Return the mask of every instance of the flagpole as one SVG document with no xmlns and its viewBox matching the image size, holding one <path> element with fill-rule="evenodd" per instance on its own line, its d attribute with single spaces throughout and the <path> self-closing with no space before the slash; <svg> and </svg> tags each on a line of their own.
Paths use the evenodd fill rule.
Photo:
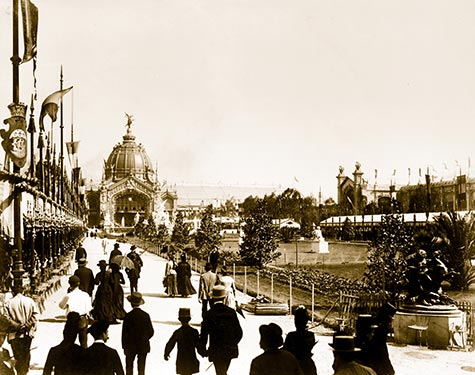
<svg viewBox="0 0 475 375">
<path fill-rule="evenodd" d="M 20 63 L 19 50 L 19 40 L 18 36 L 19 30 L 19 23 L 18 19 L 19 15 L 19 0 L 13 0 L 13 55 L 11 59 L 12 63 L 13 73 L 13 103 L 18 105 L 19 101 L 19 67 Z"/>
<path fill-rule="evenodd" d="M 64 202 L 64 192 L 63 185 L 64 181 L 63 179 L 64 167 L 63 158 L 64 160 L 63 132 L 64 128 L 63 119 L 63 100 L 61 96 L 60 103 L 60 157 L 59 155 L 60 163 L 60 178 L 59 182 L 60 196 L 60 204 L 62 205 Z M 61 64 L 60 75 L 60 90 L 63 91 L 63 68 Z"/>
<path fill-rule="evenodd" d="M 23 286 L 23 275 L 24 271 L 22 261 L 22 250 L 21 227 L 22 223 L 21 206 L 21 192 L 14 187 L 13 215 L 14 229 L 14 252 L 17 254 L 12 254 L 14 261 L 12 272 L 14 276 L 14 286 Z M 12 116 L 17 115 L 16 107 L 21 106 L 22 103 L 19 102 L 19 66 L 20 62 L 19 51 L 19 0 L 13 0 L 13 18 L 12 22 L 13 28 L 13 46 L 12 50 L 13 54 L 11 59 L 12 63 L 13 93 L 13 104 L 10 109 Z M 20 167 L 13 163 L 13 171 L 16 175 L 20 173 Z M 26 119 L 26 107 L 23 103 L 23 114 Z"/>
<path fill-rule="evenodd" d="M 34 135 L 35 131 L 34 124 L 34 96 L 32 93 L 31 97 L 30 112 L 30 122 L 28 131 L 30 132 L 30 151 L 31 155 L 30 164 L 30 170 L 31 178 L 35 178 L 35 168 L 34 147 Z"/>
</svg>

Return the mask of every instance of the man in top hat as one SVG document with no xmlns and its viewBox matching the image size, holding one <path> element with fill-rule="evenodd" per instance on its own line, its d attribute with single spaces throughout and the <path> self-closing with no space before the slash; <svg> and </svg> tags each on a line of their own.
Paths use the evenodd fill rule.
<svg viewBox="0 0 475 375">
<path fill-rule="evenodd" d="M 300 367 L 299 363 L 294 355 L 288 351 L 281 348 L 283 344 L 282 330 L 281 327 L 274 323 L 271 323 L 267 325 L 262 325 L 259 327 L 260 337 L 260 346 L 265 352 L 251 360 L 250 375 L 264 375 L 268 374 L 277 375 L 303 375 L 303 372 Z"/>
<path fill-rule="evenodd" d="M 92 309 L 91 298 L 87 293 L 79 289 L 80 280 L 78 276 L 73 275 L 68 279 L 69 285 L 68 292 L 59 303 L 59 307 L 66 310 L 66 317 L 70 319 L 69 314 L 77 314 L 78 316 L 77 333 L 78 331 L 80 345 L 84 348 L 87 348 L 87 328 L 89 323 L 89 319 L 88 317 Z"/>
<path fill-rule="evenodd" d="M 122 365 L 118 352 L 105 344 L 110 336 L 108 334 L 109 322 L 101 320 L 95 322 L 89 327 L 88 331 L 93 337 L 95 341 L 90 347 L 85 350 L 82 362 L 81 374 L 96 375 L 124 375 L 124 371 Z"/>
<path fill-rule="evenodd" d="M 333 362 L 334 375 L 377 375 L 374 370 L 361 364 L 356 361 L 357 353 L 359 353 L 360 349 L 355 347 L 355 341 L 353 336 L 348 336 L 338 335 L 333 337 L 333 343 L 328 344 L 332 347 L 334 358 L 334 364 Z"/>
<path fill-rule="evenodd" d="M 93 271 L 86 266 L 87 262 L 86 258 L 81 258 L 78 262 L 78 269 L 76 269 L 74 273 L 80 280 L 79 289 L 80 289 L 87 293 L 92 297 L 93 292 L 95 284 Z"/>
<path fill-rule="evenodd" d="M 132 292 L 127 298 L 132 307 L 132 310 L 126 314 L 123 320 L 122 335 L 122 348 L 123 348 L 126 360 L 126 375 L 132 375 L 135 358 L 137 358 L 138 375 L 145 375 L 145 367 L 147 354 L 150 352 L 150 339 L 155 334 L 149 314 L 140 308 L 144 301 L 140 292 Z"/>
<path fill-rule="evenodd" d="M 218 285 L 212 288 L 212 295 L 213 303 L 211 309 L 207 311 L 204 315 L 201 327 L 200 338 L 202 347 L 206 349 L 209 336 L 209 346 L 207 352 L 210 362 L 213 362 L 217 375 L 226 375 L 232 359 L 238 357 L 238 344 L 242 338 L 243 332 L 238 319 L 236 311 L 223 303 L 226 296 L 226 291 L 223 285 Z"/>
<path fill-rule="evenodd" d="M 120 244 L 116 242 L 114 245 L 114 249 L 111 251 L 109 259 L 109 264 L 110 264 L 112 259 L 116 256 L 118 255 L 122 255 L 122 253 L 120 249 L 119 250 Z"/>
<path fill-rule="evenodd" d="M 386 303 L 381 307 L 373 321 L 372 330 L 372 334 L 365 349 L 361 350 L 363 352 L 367 351 L 363 357 L 365 360 L 363 364 L 373 369 L 377 374 L 394 375 L 395 371 L 390 360 L 387 344 L 387 338 L 392 326 L 393 317 L 397 310 L 392 304 Z"/>
<path fill-rule="evenodd" d="M 164 359 L 168 360 L 171 352 L 176 344 L 178 347 L 176 361 L 176 373 L 182 375 L 191 375 L 199 372 L 199 367 L 200 363 L 196 355 L 196 352 L 203 356 L 203 350 L 200 343 L 198 330 L 190 326 L 189 323 L 191 319 L 190 308 L 179 308 L 178 319 L 182 326 L 174 332 L 165 346 Z"/>
</svg>

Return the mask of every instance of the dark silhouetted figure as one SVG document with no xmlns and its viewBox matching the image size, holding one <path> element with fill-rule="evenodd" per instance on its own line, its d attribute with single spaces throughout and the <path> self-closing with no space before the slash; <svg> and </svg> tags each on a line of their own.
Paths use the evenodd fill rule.
<svg viewBox="0 0 475 375">
<path fill-rule="evenodd" d="M 357 361 L 357 357 L 361 349 L 355 347 L 354 337 L 352 336 L 335 335 L 333 338 L 333 343 L 328 344 L 332 347 L 334 358 L 333 366 L 334 375 L 346 375 L 350 374 L 365 375 L 377 375 L 373 369 L 363 365 Z"/>
<path fill-rule="evenodd" d="M 298 361 L 293 354 L 286 350 L 281 348 L 283 341 L 281 327 L 271 322 L 269 325 L 262 325 L 259 327 L 260 337 L 260 347 L 265 351 L 263 353 L 252 360 L 250 368 L 250 375 L 265 375 L 269 374 L 276 375 L 304 375 Z"/>
<path fill-rule="evenodd" d="M 86 258 L 81 258 L 78 262 L 78 270 L 77 268 L 73 274 L 80 278 L 79 290 L 80 289 L 92 296 L 95 285 L 94 279 L 94 275 L 92 270 L 86 266 L 87 262 Z"/>
<path fill-rule="evenodd" d="M 192 274 L 190 265 L 186 259 L 186 255 L 182 255 L 181 260 L 178 264 L 176 268 L 177 289 L 179 296 L 186 297 L 193 294 L 196 294 L 196 291 L 193 286 L 191 282 L 191 278 Z"/>
<path fill-rule="evenodd" d="M 82 243 L 79 243 L 79 245 L 76 250 L 75 253 L 75 261 L 78 263 L 81 258 L 86 258 L 87 260 L 87 253 L 85 249 L 82 245 Z"/>
<path fill-rule="evenodd" d="M 143 265 L 143 262 L 140 256 L 136 251 L 136 246 L 132 244 L 130 251 L 127 255 L 128 258 L 132 260 L 134 264 L 134 268 L 126 269 L 126 272 L 130 282 L 130 292 L 138 292 L 138 281 L 140 277 L 141 269 Z"/>
<path fill-rule="evenodd" d="M 133 292 L 126 298 L 131 304 L 132 310 L 126 314 L 123 321 L 122 334 L 122 347 L 125 353 L 126 365 L 126 375 L 132 375 L 135 358 L 137 358 L 138 375 L 145 375 L 145 367 L 147 354 L 150 352 L 150 340 L 154 333 L 153 326 L 149 314 L 140 308 L 144 301 L 140 292 Z"/>
<path fill-rule="evenodd" d="M 316 367 L 312 357 L 312 350 L 316 342 L 314 333 L 307 331 L 307 324 L 309 320 L 308 312 L 304 306 L 299 306 L 294 313 L 294 320 L 296 331 L 290 332 L 287 334 L 283 348 L 293 354 L 298 361 L 304 375 L 316 375 L 317 373 Z"/>
<path fill-rule="evenodd" d="M 176 373 L 182 375 L 190 375 L 199 372 L 199 362 L 196 355 L 196 352 L 203 356 L 203 350 L 200 344 L 199 335 L 199 331 L 189 325 L 191 319 L 190 310 L 189 308 L 179 308 L 178 320 L 181 322 L 181 327 L 175 331 L 165 346 L 164 359 L 168 360 L 171 352 L 177 344 Z"/>
<path fill-rule="evenodd" d="M 89 327 L 88 331 L 93 337 L 95 341 L 90 347 L 85 350 L 80 367 L 81 374 L 94 375 L 124 375 L 124 371 L 122 365 L 118 352 L 105 344 L 109 337 L 108 333 L 109 323 L 105 321 L 96 321 Z"/>
<path fill-rule="evenodd" d="M 365 360 L 364 364 L 370 367 L 379 375 L 394 375 L 395 372 L 390 360 L 387 344 L 387 337 L 391 329 L 393 316 L 396 312 L 396 308 L 388 303 L 383 305 L 374 319 L 373 332 L 364 350 L 366 352 L 364 356 Z"/>
<path fill-rule="evenodd" d="M 236 311 L 223 303 L 226 296 L 226 291 L 223 285 L 218 285 L 213 288 L 212 293 L 213 304 L 210 310 L 205 313 L 201 326 L 200 338 L 202 347 L 206 348 L 209 339 L 209 346 L 207 352 L 205 352 L 208 356 L 210 362 L 213 362 L 217 375 L 226 375 L 232 359 L 238 357 L 239 353 L 238 348 L 238 344 L 242 338 L 243 332 L 238 319 Z"/>
<path fill-rule="evenodd" d="M 61 343 L 49 350 L 43 371 L 43 375 L 49 375 L 53 373 L 56 375 L 79 375 L 81 374 L 79 366 L 84 349 L 80 346 L 74 343 L 77 337 L 77 325 L 79 322 L 79 315 L 69 314 L 63 331 L 63 339 Z"/>
</svg>

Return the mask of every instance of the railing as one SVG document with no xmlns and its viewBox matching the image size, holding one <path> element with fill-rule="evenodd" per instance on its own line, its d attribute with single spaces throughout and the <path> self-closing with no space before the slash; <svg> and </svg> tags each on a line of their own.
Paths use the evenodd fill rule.
<svg viewBox="0 0 475 375">
<path fill-rule="evenodd" d="M 474 321 L 475 316 L 474 315 L 475 312 L 471 302 L 467 301 L 455 301 L 455 303 L 459 310 L 460 310 L 465 313 L 466 331 L 467 335 L 466 339 L 468 344 L 473 345 L 473 340 L 475 332 Z"/>
</svg>

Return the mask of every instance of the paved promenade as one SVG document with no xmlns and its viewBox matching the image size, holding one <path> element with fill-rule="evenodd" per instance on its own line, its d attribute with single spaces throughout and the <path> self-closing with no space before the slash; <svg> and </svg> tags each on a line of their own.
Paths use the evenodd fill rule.
<svg viewBox="0 0 475 375">
<path fill-rule="evenodd" d="M 201 308 L 196 295 L 186 298 L 170 298 L 165 295 L 162 281 L 166 262 L 161 258 L 149 253 L 142 253 L 144 264 L 138 290 L 144 295 L 145 303 L 142 308 L 151 315 L 156 335 L 151 340 L 151 351 L 147 358 L 147 374 L 175 374 L 176 347 L 168 362 L 163 359 L 164 348 L 173 331 L 180 327 L 177 318 L 179 307 L 190 307 L 192 315 L 191 325 L 199 330 L 201 319 Z M 471 352 L 434 350 L 416 346 L 398 346 L 390 344 L 389 348 L 391 359 L 397 375 L 413 375 L 429 370 L 431 375 L 468 374 L 475 372 L 475 354 Z M 62 338 L 62 331 L 65 319 L 63 310 L 58 307 L 58 303 L 66 292 L 68 275 L 63 275 L 61 288 L 49 296 L 45 303 L 45 309 L 40 316 L 37 333 L 32 345 L 31 375 L 41 374 L 49 348 L 59 343 Z M 251 360 L 260 353 L 258 326 L 272 322 L 280 325 L 285 333 L 294 329 L 292 316 L 257 316 L 246 313 L 246 318 L 239 317 L 244 333 L 243 339 L 239 345 L 240 357 L 232 361 L 228 375 L 239 375 L 248 374 Z M 328 344 L 331 340 L 330 332 L 321 327 L 316 330 L 318 342 L 314 349 L 314 358 L 319 375 L 331 375 L 333 356 Z M 83 243 L 88 253 L 88 267 L 92 269 L 95 275 L 98 271 L 97 263 L 101 259 L 108 259 L 114 241 L 111 240 L 107 250 L 107 256 L 103 254 L 100 239 L 86 238 Z M 122 324 L 110 326 L 108 345 L 117 349 L 124 365 L 125 361 L 121 345 L 121 334 Z M 206 358 L 201 358 L 200 374 L 215 374 L 214 369 Z M 251 298 L 240 293 L 237 298 L 241 302 L 246 302 Z M 130 245 L 121 244 L 121 249 L 124 254 L 129 251 Z M 192 282 L 198 290 L 198 275 L 193 275 Z M 127 283 L 124 288 L 125 295 L 129 294 L 128 280 L 124 272 Z M 126 311 L 130 311 L 130 304 L 125 300 Z M 76 265 L 72 264 L 70 272 L 74 272 Z M 91 344 L 92 337 L 88 336 Z"/>
</svg>

